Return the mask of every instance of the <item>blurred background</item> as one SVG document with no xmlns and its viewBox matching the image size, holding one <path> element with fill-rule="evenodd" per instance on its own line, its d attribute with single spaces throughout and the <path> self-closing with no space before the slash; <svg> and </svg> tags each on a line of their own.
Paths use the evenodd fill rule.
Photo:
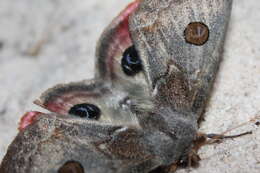
<svg viewBox="0 0 260 173">
<path fill-rule="evenodd" d="M 56 84 L 92 78 L 94 73 L 94 58 L 95 46 L 102 31 L 117 14 L 131 1 L 127 0 L 37 0 L 0 0 L 0 162 L 3 157 L 9 145 L 17 133 L 19 119 L 26 111 L 35 110 L 46 112 L 32 103 L 42 92 Z M 205 120 L 202 124 L 201 131 L 208 133 L 220 133 L 247 121 L 245 125 L 230 132 L 230 135 L 252 130 L 254 134 L 231 140 L 227 140 L 220 144 L 204 147 L 200 152 L 202 160 L 200 167 L 191 171 L 203 173 L 213 172 L 218 173 L 260 173 L 260 127 L 255 121 L 250 123 L 248 121 L 260 114 L 260 0 L 233 0 L 233 9 L 225 47 L 224 57 L 205 116 Z M 185 172 L 184 169 L 178 172 Z"/>
</svg>

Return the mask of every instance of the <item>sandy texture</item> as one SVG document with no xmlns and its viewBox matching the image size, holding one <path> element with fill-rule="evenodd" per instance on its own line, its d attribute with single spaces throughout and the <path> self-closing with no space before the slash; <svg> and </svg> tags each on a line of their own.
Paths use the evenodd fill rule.
<svg viewBox="0 0 260 173">
<path fill-rule="evenodd" d="M 29 110 L 42 110 L 31 103 L 45 90 L 55 84 L 84 79 L 93 77 L 94 65 L 94 54 L 96 42 L 103 29 L 111 20 L 129 1 L 125 0 L 76 0 L 72 1 L 58 0 L 0 0 L 0 7 L 0 122 L 0 161 L 4 155 L 9 144 L 17 133 L 17 124 L 23 113 Z M 220 133 L 247 121 L 260 114 L 260 23 L 260 0 L 234 0 L 233 9 L 225 50 L 224 58 L 205 117 L 201 130 L 208 133 Z M 260 172 L 260 127 L 251 122 L 230 132 L 232 134 L 253 130 L 253 134 L 232 140 L 227 140 L 222 143 L 204 147 L 200 152 L 202 159 L 200 168 L 190 170 L 195 173 L 256 173 Z M 40 42 L 44 43 L 37 56 L 31 56 L 34 52 Z M 186 169 L 178 172 L 186 172 Z"/>
</svg>

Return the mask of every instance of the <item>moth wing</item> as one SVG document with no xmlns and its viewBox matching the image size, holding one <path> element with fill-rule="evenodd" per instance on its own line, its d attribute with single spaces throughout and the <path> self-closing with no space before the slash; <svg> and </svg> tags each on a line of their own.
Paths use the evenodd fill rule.
<svg viewBox="0 0 260 173">
<path fill-rule="evenodd" d="M 202 112 L 217 72 L 223 51 L 224 41 L 231 10 L 232 0 L 184 0 L 180 1 L 174 0 L 168 0 L 164 1 L 158 0 L 143 1 L 136 12 L 130 18 L 130 30 L 131 36 L 139 54 L 142 59 L 145 73 L 152 91 L 157 98 L 158 102 L 164 104 L 170 104 L 176 111 L 191 111 L 198 115 Z"/>
<path fill-rule="evenodd" d="M 138 123 L 135 114 L 131 112 L 131 105 L 128 100 L 129 98 L 128 93 L 118 88 L 112 88 L 108 85 L 98 80 L 83 80 L 85 81 L 76 82 L 65 84 L 59 84 L 49 89 L 42 94 L 39 99 L 35 101 L 36 104 L 56 114 L 68 116 L 70 111 L 74 106 L 82 104 L 88 104 L 95 105 L 100 111 L 100 117 L 97 121 L 117 125 L 117 124 L 126 125 L 137 125 Z M 133 87 L 130 84 L 129 87 Z"/>
<path fill-rule="evenodd" d="M 97 45 L 96 52 L 96 65 L 95 80 L 89 80 L 67 84 L 61 84 L 51 88 L 42 94 L 39 100 L 36 101 L 37 104 L 53 112 L 64 115 L 68 113 L 70 109 L 75 105 L 83 103 L 89 103 L 97 105 L 105 115 L 101 117 L 101 121 L 115 123 L 136 124 L 136 120 L 135 115 L 129 112 L 130 109 L 146 109 L 152 106 L 149 100 L 150 96 L 146 81 L 142 70 L 137 74 L 133 76 L 130 76 L 124 73 L 121 63 L 124 51 L 133 45 L 129 32 L 129 17 L 137 8 L 139 4 L 139 0 L 136 0 L 125 8 L 109 25 L 103 32 Z"/>
<path fill-rule="evenodd" d="M 37 118 L 37 121 L 25 130 L 20 132 L 9 147 L 7 152 L 0 166 L 0 172 L 3 173 L 55 173 L 74 172 L 81 173 L 85 172 L 102 173 L 129 173 L 135 170 L 140 170 L 148 172 L 152 167 L 158 164 L 154 161 L 150 149 L 143 145 L 141 140 L 142 132 L 137 130 L 125 129 L 124 127 L 120 126 L 101 125 L 100 123 L 90 123 L 89 121 L 76 118 L 61 116 L 54 114 L 43 114 Z"/>
<path fill-rule="evenodd" d="M 131 83 L 135 83 L 144 87 L 148 87 L 142 70 L 135 75 L 130 76 L 125 73 L 122 68 L 122 60 L 124 52 L 130 47 L 134 45 L 133 44 L 129 31 L 129 16 L 136 10 L 139 5 L 139 0 L 135 0 L 135 1 L 131 3 L 116 17 L 112 21 L 105 29 L 102 34 L 97 44 L 96 51 L 96 65 L 95 63 L 96 68 L 95 77 L 106 81 L 111 83 L 121 85 L 125 82 L 131 81 Z"/>
</svg>

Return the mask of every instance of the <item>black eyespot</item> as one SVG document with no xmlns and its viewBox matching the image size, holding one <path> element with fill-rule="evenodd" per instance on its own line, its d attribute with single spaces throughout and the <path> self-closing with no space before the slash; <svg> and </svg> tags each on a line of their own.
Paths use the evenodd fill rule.
<svg viewBox="0 0 260 173">
<path fill-rule="evenodd" d="M 140 72 L 142 69 L 142 63 L 140 59 L 134 46 L 131 46 L 124 51 L 123 56 L 121 61 L 121 65 L 122 69 L 126 75 L 131 76 L 133 76 Z"/>
<path fill-rule="evenodd" d="M 92 119 L 97 120 L 100 118 L 101 113 L 100 109 L 96 106 L 92 104 L 84 103 L 83 104 L 79 104 L 75 105 L 69 110 L 69 114 L 70 114 L 84 118 Z"/>
<path fill-rule="evenodd" d="M 84 173 L 84 169 L 82 165 L 78 162 L 74 161 L 69 161 L 67 162 L 61 167 L 60 168 L 58 171 L 58 173 Z"/>
</svg>

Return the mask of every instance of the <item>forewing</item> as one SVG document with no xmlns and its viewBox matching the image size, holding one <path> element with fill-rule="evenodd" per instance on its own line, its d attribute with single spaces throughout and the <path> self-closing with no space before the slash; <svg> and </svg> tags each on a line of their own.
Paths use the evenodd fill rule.
<svg viewBox="0 0 260 173">
<path fill-rule="evenodd" d="M 54 114 L 43 114 L 38 117 L 36 122 L 30 126 L 25 130 L 21 131 L 10 146 L 7 153 L 0 166 L 0 173 L 65 173 L 69 172 L 82 173 L 92 172 L 91 173 L 125 173 L 136 172 L 133 170 L 147 170 L 151 169 L 151 165 L 155 165 L 152 160 L 153 156 L 147 147 L 142 144 L 142 132 L 137 130 L 126 129 L 120 126 L 101 125 L 100 123 L 91 123 L 90 121 L 66 116 L 61 116 Z"/>
<path fill-rule="evenodd" d="M 167 104 L 171 104 L 174 109 L 180 111 L 191 111 L 199 115 L 202 111 L 216 75 L 223 51 L 223 46 L 231 9 L 232 0 L 149 0 L 141 2 L 139 9 L 130 17 L 130 30 L 133 41 L 143 62 L 145 72 L 148 79 L 149 85 L 160 103 Z"/>
</svg>

